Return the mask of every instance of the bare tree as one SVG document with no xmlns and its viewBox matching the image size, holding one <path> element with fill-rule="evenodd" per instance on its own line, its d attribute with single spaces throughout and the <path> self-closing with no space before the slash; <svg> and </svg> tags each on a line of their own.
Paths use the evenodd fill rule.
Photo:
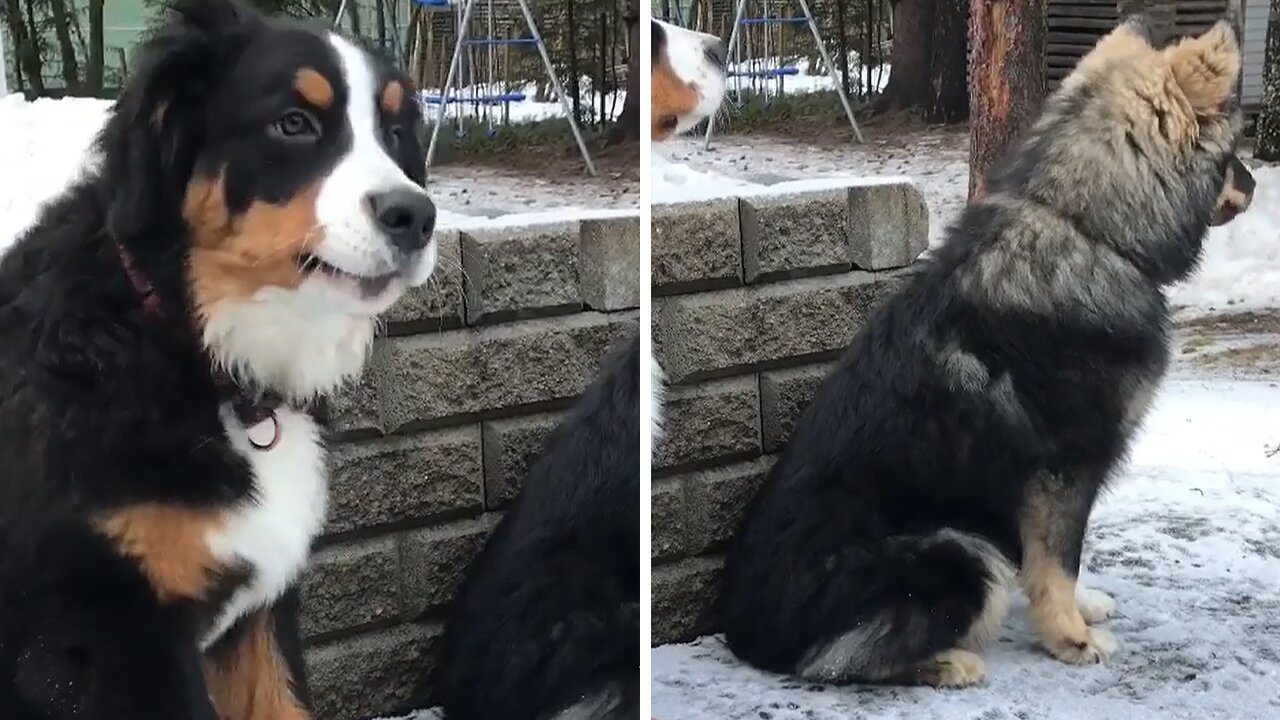
<svg viewBox="0 0 1280 720">
<path fill-rule="evenodd" d="M 4 34 L 0 31 L 0 97 L 3 97 L 10 92 L 7 73 L 6 50 L 6 44 L 4 40 Z"/>
<path fill-rule="evenodd" d="M 852 91 L 850 78 L 849 47 L 847 16 L 847 0 L 836 0 L 836 21 L 838 58 L 836 62 L 839 66 L 844 92 L 849 95 Z"/>
<path fill-rule="evenodd" d="M 13 46 L 13 53 L 16 60 L 15 75 L 19 89 L 28 88 L 36 94 L 42 94 L 45 90 L 43 75 L 43 60 L 40 44 L 42 36 L 30 29 L 35 27 L 33 1 L 29 0 L 25 4 L 20 0 L 5 0 L 5 21 L 9 28 Z"/>
<path fill-rule="evenodd" d="M 386 10 L 382 0 L 375 0 L 376 26 L 378 35 L 379 47 L 385 50 L 388 49 L 388 28 Z"/>
<path fill-rule="evenodd" d="M 85 87 L 87 92 L 96 96 L 101 96 L 104 89 L 105 48 L 104 39 L 104 10 L 105 0 L 89 0 L 88 8 L 89 28 L 89 47 L 86 70 Z"/>
<path fill-rule="evenodd" d="M 1269 10 L 1266 38 L 1262 105 L 1257 124 L 1255 154 L 1256 159 L 1270 162 L 1280 160 L 1280 0 L 1271 0 Z"/>
<path fill-rule="evenodd" d="M 925 109 L 925 120 L 935 123 L 950 123 L 965 119 L 969 111 L 969 99 L 965 74 L 967 65 L 969 6 L 968 0 L 935 0 L 934 20 L 931 41 L 930 77 Z"/>
<path fill-rule="evenodd" d="M 927 97 L 930 85 L 931 43 L 935 9 L 935 0 L 891 0 L 893 19 L 893 39 L 890 61 L 891 70 L 888 82 L 875 108 L 877 112 L 891 112 L 923 104 Z"/>
<path fill-rule="evenodd" d="M 1008 152 L 1013 142 L 1032 123 L 1046 91 L 1044 71 L 1045 15 L 1045 0 L 980 0 L 971 3 L 969 72 L 970 130 L 970 166 L 969 199 L 975 199 L 985 194 L 985 177 L 988 170 Z"/>
<path fill-rule="evenodd" d="M 638 140 L 640 136 L 641 108 L 640 70 L 640 7 L 639 0 L 627 0 L 623 16 L 629 39 L 629 48 L 627 76 L 627 86 L 625 102 L 614 129 L 610 136 L 610 141 L 631 140 Z"/>
<path fill-rule="evenodd" d="M 72 38 L 72 19 L 64 0 L 48 0 L 48 5 L 53 17 L 53 28 L 60 52 L 62 76 L 68 93 L 75 94 L 79 92 L 81 83 L 76 48 Z"/>
</svg>

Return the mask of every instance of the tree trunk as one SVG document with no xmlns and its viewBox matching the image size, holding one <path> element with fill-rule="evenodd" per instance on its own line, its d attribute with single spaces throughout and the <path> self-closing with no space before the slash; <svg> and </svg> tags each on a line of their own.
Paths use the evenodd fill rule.
<svg viewBox="0 0 1280 720">
<path fill-rule="evenodd" d="M 641 90 L 640 85 L 641 73 L 640 44 L 640 0 L 628 0 L 623 16 L 628 33 L 628 70 L 626 98 L 616 125 L 610 135 L 610 142 L 639 139 L 641 127 Z"/>
<path fill-rule="evenodd" d="M 104 41 L 104 8 L 105 0 L 89 0 L 89 30 L 90 34 L 86 73 L 86 88 L 87 92 L 100 98 L 104 91 L 105 46 Z"/>
<path fill-rule="evenodd" d="M 10 31 L 10 38 L 14 46 L 13 51 L 17 66 L 15 71 L 19 80 L 19 88 L 24 77 L 28 88 L 37 96 L 46 92 L 43 80 L 43 64 L 39 44 L 39 35 L 29 30 L 35 21 L 29 24 L 24 18 L 21 0 L 6 0 L 7 17 Z M 30 18 L 32 9 L 28 1 L 27 9 Z"/>
<path fill-rule="evenodd" d="M 871 82 L 870 74 L 867 70 L 868 64 L 876 49 L 874 45 L 876 38 L 875 30 L 879 24 L 872 21 L 876 17 L 876 0 L 867 0 L 864 17 L 865 23 L 863 35 L 864 41 L 862 55 L 860 59 L 860 74 L 858 79 L 859 97 L 873 95 L 877 89 Z"/>
<path fill-rule="evenodd" d="M 599 99 L 599 109 L 596 122 L 597 127 L 602 127 L 606 121 L 606 102 L 605 98 L 607 85 L 607 76 L 610 59 L 609 55 L 608 32 L 609 27 L 607 13 L 599 14 L 600 38 L 599 52 L 600 68 L 599 78 L 595 86 Z"/>
<path fill-rule="evenodd" d="M 360 14 L 360 6 L 358 2 L 352 2 L 346 10 L 351 22 L 351 31 L 353 36 L 359 38 L 363 38 L 362 20 Z"/>
<path fill-rule="evenodd" d="M 1255 158 L 1269 162 L 1280 160 L 1280 0 L 1271 0 L 1267 24 L 1262 105 L 1257 123 L 1256 134 Z"/>
<path fill-rule="evenodd" d="M 929 95 L 930 87 L 929 75 L 935 0 L 897 0 L 892 4 L 893 22 L 893 38 L 890 77 L 875 110 L 880 113 L 895 111 L 922 104 Z M 974 0 L 975 4 L 981 4 L 987 0 Z"/>
<path fill-rule="evenodd" d="M 382 0 L 375 0 L 376 22 L 376 27 L 378 35 L 379 46 L 383 52 L 389 52 L 388 37 L 388 29 L 386 11 Z"/>
<path fill-rule="evenodd" d="M 839 57 L 837 62 L 841 75 L 843 88 L 846 95 L 851 95 L 848 35 L 846 30 L 847 0 L 836 0 L 837 50 Z"/>
<path fill-rule="evenodd" d="M 71 31 L 71 19 L 64 0 L 48 0 L 54 23 L 54 29 L 61 56 L 61 63 L 62 75 L 68 94 L 79 94 L 81 82 L 75 45 L 72 40 Z"/>
<path fill-rule="evenodd" d="M 927 100 L 925 118 L 928 123 L 951 123 L 965 119 L 969 112 L 969 98 L 965 74 L 968 49 L 968 24 L 969 16 L 967 0 L 936 0 L 932 41 L 929 96 Z"/>
<path fill-rule="evenodd" d="M 1046 33 L 1044 0 L 982 0 L 971 3 L 969 74 L 970 132 L 969 199 L 973 200 L 985 194 L 985 177 L 988 170 L 1008 152 L 1013 142 L 1031 123 L 1045 94 L 1043 51 Z"/>
<path fill-rule="evenodd" d="M 574 11 L 575 1 L 570 0 L 566 3 L 567 15 L 567 26 L 568 76 L 567 91 L 570 96 L 571 106 L 574 120 L 581 123 L 582 119 L 581 104 L 581 86 L 578 62 L 577 42 L 578 22 Z"/>
</svg>

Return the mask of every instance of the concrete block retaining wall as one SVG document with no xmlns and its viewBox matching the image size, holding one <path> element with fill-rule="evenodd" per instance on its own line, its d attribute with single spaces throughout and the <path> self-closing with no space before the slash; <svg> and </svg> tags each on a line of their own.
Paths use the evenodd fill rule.
<svg viewBox="0 0 1280 720">
<path fill-rule="evenodd" d="M 652 510 L 653 644 L 686 640 L 715 629 L 711 613 L 724 545 L 735 531 L 743 511 L 835 358 L 839 357 L 872 308 L 902 285 L 908 266 L 928 245 L 928 214 L 922 194 L 908 182 L 887 183 L 800 192 L 779 192 L 703 202 L 654 206 L 652 235 L 653 333 L 656 354 L 671 384 L 664 416 L 665 434 L 655 449 Z"/>
<path fill-rule="evenodd" d="M 320 720 L 353 720 L 425 707 L 431 698 L 427 679 L 447 604 L 464 570 L 515 493 L 547 434 L 594 376 L 609 350 L 638 332 L 639 280 L 639 217 L 635 216 L 515 228 L 439 232 L 440 260 L 434 282 L 409 294 L 390 314 L 385 335 L 377 340 L 364 380 L 337 399 L 328 410 L 332 438 L 330 511 L 327 531 L 305 576 L 303 624 L 310 678 Z"/>
</svg>

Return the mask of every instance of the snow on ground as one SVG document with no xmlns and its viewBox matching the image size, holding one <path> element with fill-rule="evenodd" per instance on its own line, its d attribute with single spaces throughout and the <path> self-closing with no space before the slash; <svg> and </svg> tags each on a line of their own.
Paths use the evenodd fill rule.
<svg viewBox="0 0 1280 720">
<path fill-rule="evenodd" d="M 487 119 L 491 117 L 496 119 L 505 117 L 512 123 L 520 124 L 565 117 L 566 113 L 556 97 L 554 91 L 548 90 L 546 101 L 538 101 L 539 83 L 527 83 L 521 87 L 508 90 L 498 84 L 480 83 L 450 90 L 450 99 L 461 98 L 461 102 L 450 102 L 446 114 L 449 119 L 460 117 Z M 599 113 L 601 96 L 591 90 L 593 84 L 590 77 L 582 77 L 579 96 L 581 106 L 594 108 Z M 605 113 L 611 120 L 621 113 L 626 97 L 626 91 L 615 91 L 604 94 Z M 435 118 L 439 111 L 439 88 L 419 94 L 427 118 Z M 523 99 L 512 102 L 479 102 L 483 97 L 495 98 L 522 95 Z"/>
<path fill-rule="evenodd" d="M 27 103 L 19 94 L 0 98 L 0 251 L 36 219 L 43 204 L 65 189 L 92 159 L 88 153 L 95 134 L 105 122 L 111 102 L 88 99 L 42 99 Z M 432 170 L 430 192 L 439 209 L 439 226 L 459 229 L 501 225 L 508 226 L 581 218 L 635 215 L 639 200 L 635 193 L 623 192 L 609 198 L 601 194 L 598 184 L 573 185 L 544 179 L 516 176 L 485 168 L 443 166 Z"/>
<path fill-rule="evenodd" d="M 416 712 L 408 716 L 402 718 L 388 719 L 383 720 L 444 720 L 444 716 L 442 711 L 438 709 L 431 709 Z"/>
<path fill-rule="evenodd" d="M 866 145 L 827 143 L 813 146 L 763 135 L 713 135 L 710 150 L 704 148 L 702 136 L 680 138 L 654 146 L 651 155 L 653 202 L 663 203 L 737 195 L 754 191 L 765 191 L 780 184 L 801 181 L 816 184 L 827 182 L 834 184 L 864 179 L 907 176 L 922 190 L 930 211 L 931 242 L 939 242 L 945 227 L 963 207 L 967 193 L 968 164 L 967 139 L 958 132 L 945 133 L 921 134 L 905 147 L 881 140 L 868 133 Z M 841 127 L 842 138 L 853 137 L 850 130 Z"/>
<path fill-rule="evenodd" d="M 1263 381 L 1206 378 L 1186 370 L 1164 387 L 1137 443 L 1130 464 L 1094 514 L 1085 553 L 1087 583 L 1116 597 L 1118 612 L 1104 625 L 1117 637 L 1121 648 L 1107 664 L 1079 668 L 1058 663 L 1036 648 L 1024 618 L 1025 601 L 1017 600 L 996 644 L 984 654 L 989 676 L 982 687 L 948 691 L 920 688 L 823 687 L 757 671 L 735 660 L 718 637 L 654 649 L 653 715 L 660 720 L 1014 720 L 1109 720 L 1131 716 L 1151 720 L 1239 720 L 1280 716 L 1280 458 L 1267 455 L 1280 439 L 1275 409 L 1280 406 L 1280 387 Z"/>
<path fill-rule="evenodd" d="M 0 98 L 0 250 L 22 230 L 35 221 L 43 202 L 54 196 L 72 182 L 86 162 L 86 154 L 95 134 L 104 123 L 111 103 L 97 100 L 40 100 L 29 103 L 17 94 Z"/>
<path fill-rule="evenodd" d="M 728 83 L 729 94 L 731 102 L 743 93 L 752 91 L 772 94 L 808 94 L 835 90 L 836 85 L 822 65 L 813 68 L 807 57 L 791 62 L 785 62 L 776 57 L 752 59 L 733 64 L 730 69 L 734 73 L 761 73 L 785 67 L 796 68 L 796 74 L 765 78 L 731 74 Z M 851 87 L 860 88 L 867 94 L 877 94 L 887 85 L 891 67 L 888 62 L 872 67 L 860 67 L 857 53 L 851 52 L 849 61 L 851 72 Z"/>
</svg>

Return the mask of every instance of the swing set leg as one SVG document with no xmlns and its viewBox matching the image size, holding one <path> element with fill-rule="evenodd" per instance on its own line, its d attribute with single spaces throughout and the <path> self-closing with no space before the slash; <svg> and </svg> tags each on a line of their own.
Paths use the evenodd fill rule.
<svg viewBox="0 0 1280 720">
<path fill-rule="evenodd" d="M 843 109 L 858 143 L 866 142 L 854 115 L 848 96 L 818 30 L 815 19 L 806 0 L 798 0 L 823 62 L 827 66 L 828 73 L 834 84 Z M 742 20 L 748 0 L 738 0 L 734 23 L 728 46 L 728 67 L 741 60 L 737 56 L 737 40 Z M 714 127 L 715 116 L 712 116 L 708 121 L 704 144 L 704 149 L 710 149 L 711 137 Z"/>
<path fill-rule="evenodd" d="M 445 82 L 441 90 L 441 95 L 435 123 L 433 127 L 426 158 L 426 168 L 430 168 L 437 148 L 440 129 L 444 123 L 448 106 L 449 92 L 459 68 L 461 55 L 465 44 L 466 33 L 472 16 L 475 0 L 467 0 L 465 6 L 462 20 L 459 24 L 457 40 Z"/>
<path fill-rule="evenodd" d="M 537 27 L 536 23 L 526 0 L 518 0 L 521 8 L 556 94 L 569 122 L 573 134 L 589 172 L 593 177 L 597 174 L 594 164 L 581 133 L 565 92 L 560 83 L 549 58 L 545 45 Z"/>
<path fill-rule="evenodd" d="M 850 102 L 838 73 L 832 61 L 825 45 L 820 36 L 814 17 L 810 11 L 807 0 L 799 0 L 801 8 L 807 18 L 807 22 L 823 61 L 833 82 L 847 118 L 852 128 L 857 142 L 861 143 L 865 142 L 862 133 L 853 113 Z"/>
<path fill-rule="evenodd" d="M 737 57 L 737 42 L 742 20 L 746 10 L 747 0 L 738 0 L 734 23 L 732 28 L 728 46 L 726 67 L 731 68 L 742 59 Z M 704 141 L 704 149 L 709 150 L 716 117 L 714 113 L 708 120 Z"/>
</svg>

